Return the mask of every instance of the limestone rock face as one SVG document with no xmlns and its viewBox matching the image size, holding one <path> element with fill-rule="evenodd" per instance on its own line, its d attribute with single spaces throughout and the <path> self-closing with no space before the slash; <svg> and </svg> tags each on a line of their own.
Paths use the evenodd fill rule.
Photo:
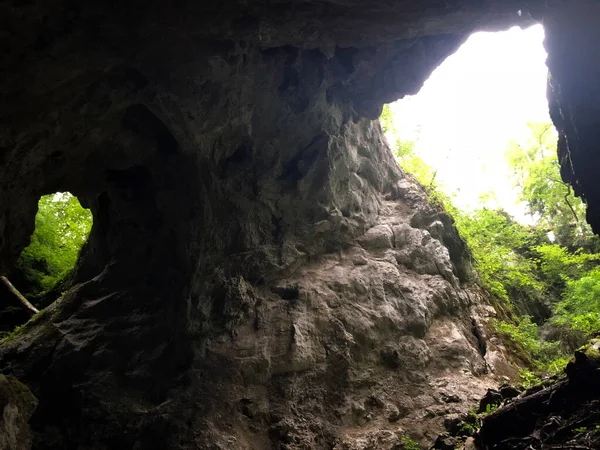
<svg viewBox="0 0 600 450">
<path fill-rule="evenodd" d="M 227 274 L 224 266 L 212 268 L 210 283 L 200 284 L 190 294 L 184 330 L 160 328 L 162 317 L 152 316 L 140 305 L 125 313 L 125 305 L 135 305 L 131 291 L 99 292 L 113 268 L 111 264 L 95 278 L 79 285 L 40 314 L 2 348 L 4 366 L 35 385 L 41 399 L 40 408 L 32 420 L 39 448 L 57 448 L 76 439 L 83 447 L 124 445 L 142 448 L 289 448 L 390 449 L 407 432 L 424 443 L 432 441 L 443 425 L 444 414 L 464 412 L 507 371 L 490 369 L 473 326 L 472 309 L 483 302 L 477 290 L 461 288 L 447 249 L 426 230 L 410 226 L 415 214 L 433 213 L 420 186 L 406 176 L 399 181 L 403 196 L 377 199 L 378 211 L 373 226 L 341 249 L 307 259 L 293 269 L 279 270 L 279 276 L 256 281 L 242 274 Z M 47 364 L 41 377 L 35 372 L 40 360 Z M 456 229 L 440 229 L 440 235 L 456 234 Z M 114 311 L 122 311 L 123 318 L 115 317 Z"/>
<path fill-rule="evenodd" d="M 71 289 L 0 347 L 0 368 L 26 383 L 40 401 L 31 419 L 35 448 L 113 449 L 272 448 L 359 448 L 390 448 L 407 429 L 424 442 L 435 437 L 445 412 L 454 412 L 480 396 L 492 381 L 470 313 L 480 297 L 468 287 L 468 252 L 446 214 L 429 207 L 422 189 L 398 168 L 376 121 L 383 103 L 417 91 L 430 72 L 475 30 L 492 30 L 554 17 L 547 43 L 553 75 L 562 87 L 554 111 L 563 111 L 562 135 L 573 146 L 575 129 L 587 140 L 580 153 L 588 154 L 594 135 L 577 125 L 589 119 L 573 85 L 594 91 L 596 76 L 574 78 L 560 68 L 595 66 L 596 52 L 567 55 L 560 42 L 585 50 L 597 12 L 592 2 L 530 1 L 277 1 L 83 2 L 12 2 L 0 3 L 0 196 L 0 273 L 9 273 L 33 229 L 36 204 L 41 195 L 67 189 L 94 213 L 94 225 Z M 581 183 L 580 193 L 592 192 L 591 183 Z"/>
</svg>

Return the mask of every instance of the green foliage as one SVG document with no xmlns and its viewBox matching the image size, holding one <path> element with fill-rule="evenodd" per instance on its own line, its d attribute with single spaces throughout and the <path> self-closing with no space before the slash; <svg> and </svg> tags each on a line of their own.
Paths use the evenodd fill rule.
<svg viewBox="0 0 600 450">
<path fill-rule="evenodd" d="M 435 184 L 435 179 L 436 173 L 425 162 L 422 158 L 416 155 L 415 150 L 415 142 L 401 139 L 397 139 L 394 147 L 394 151 L 400 165 L 404 171 L 414 176 L 424 187 L 430 191 L 430 194 L 434 192 L 439 192 Z"/>
<path fill-rule="evenodd" d="M 435 188 L 435 173 L 431 168 L 421 157 L 416 154 L 415 147 L 415 142 L 408 140 L 396 137 L 392 143 L 392 148 L 400 166 L 402 167 L 404 171 L 412 175 L 426 188 L 433 191 L 440 191 Z M 382 127 L 383 131 L 391 136 L 396 136 L 397 132 L 393 119 L 393 116 L 389 105 L 384 105 L 382 113 L 379 119 Z"/>
<path fill-rule="evenodd" d="M 406 434 L 404 434 L 401 438 L 401 439 L 403 450 L 420 450 L 420 447 L 416 441 L 414 441 L 411 437 Z"/>
<path fill-rule="evenodd" d="M 394 130 L 393 118 L 389 104 L 385 104 L 379 119 L 382 127 L 383 132 L 386 133 Z"/>
<path fill-rule="evenodd" d="M 566 367 L 570 360 L 569 358 L 562 356 L 564 357 L 559 357 L 555 359 L 549 363 L 546 369 L 548 375 L 551 376 L 558 375 L 562 373 Z"/>
<path fill-rule="evenodd" d="M 498 408 L 500 406 L 496 404 L 488 404 L 487 406 L 486 404 L 486 409 L 485 414 L 488 414 L 492 412 Z"/>
<path fill-rule="evenodd" d="M 92 223 L 92 215 L 90 211 L 82 207 L 76 197 L 68 193 L 58 193 L 41 197 L 35 220 L 35 230 L 31 237 L 30 244 L 22 252 L 17 262 L 17 269 L 20 270 L 26 280 L 33 288 L 32 294 L 41 294 L 50 290 L 75 266 L 79 253 L 89 234 Z"/>
<path fill-rule="evenodd" d="M 592 254 L 586 253 L 580 248 L 573 252 L 557 244 L 543 244 L 533 248 L 538 254 L 537 262 L 542 273 L 548 282 L 557 285 L 562 285 L 568 281 L 579 277 L 596 262 L 600 260 L 600 254 Z"/>
<path fill-rule="evenodd" d="M 527 389 L 541 383 L 541 379 L 537 375 L 531 371 L 525 368 L 520 368 L 520 376 L 523 386 Z"/>
<path fill-rule="evenodd" d="M 462 436 L 473 436 L 477 430 L 477 429 L 479 425 L 476 426 L 472 424 L 463 422 L 460 427 L 458 431 L 458 434 Z"/>
<path fill-rule="evenodd" d="M 529 140 L 524 146 L 512 141 L 506 153 L 509 164 L 513 171 L 513 178 L 515 186 L 519 188 L 519 199 L 526 204 L 530 213 L 538 218 L 538 225 L 548 231 L 552 231 L 556 238 L 557 243 L 570 249 L 582 248 L 592 251 L 598 250 L 598 239 L 592 232 L 590 227 L 585 221 L 585 206 L 581 200 L 575 197 L 570 186 L 561 179 L 556 147 L 557 139 L 554 129 L 550 123 L 528 123 L 531 133 Z"/>
<path fill-rule="evenodd" d="M 511 291 L 532 294 L 541 289 L 541 284 L 536 274 L 535 262 L 523 256 L 521 250 L 536 241 L 535 236 L 528 227 L 519 224 L 503 211 L 484 208 L 469 214 L 460 214 L 455 216 L 456 225 L 461 235 L 466 241 L 473 253 L 482 285 L 491 293 L 506 302 L 510 302 L 509 295 Z"/>
<path fill-rule="evenodd" d="M 16 326 L 10 333 L 9 333 L 5 336 L 4 336 L 2 340 L 3 342 L 7 342 L 15 339 L 23 334 L 24 326 L 24 324 Z"/>
<path fill-rule="evenodd" d="M 486 411 L 478 415 L 474 408 L 472 408 L 468 411 L 464 418 L 459 425 L 458 434 L 461 436 L 472 436 L 476 433 L 477 429 L 481 427 L 481 418 L 493 411 L 497 408 L 497 405 L 486 405 Z"/>
<path fill-rule="evenodd" d="M 556 360 L 563 357 L 559 342 L 549 342 L 540 339 L 538 325 L 531 321 L 531 316 L 522 316 L 517 319 L 516 324 L 500 321 L 495 321 L 495 326 L 496 330 L 522 349 L 535 361 L 538 369 L 543 370 L 550 364 Z"/>
<path fill-rule="evenodd" d="M 567 325 L 572 329 L 581 331 L 589 337 L 600 330 L 600 268 L 595 268 L 577 280 L 571 280 L 567 282 L 567 288 L 562 300 L 556 306 L 554 316 L 551 321 L 560 325 Z"/>
</svg>

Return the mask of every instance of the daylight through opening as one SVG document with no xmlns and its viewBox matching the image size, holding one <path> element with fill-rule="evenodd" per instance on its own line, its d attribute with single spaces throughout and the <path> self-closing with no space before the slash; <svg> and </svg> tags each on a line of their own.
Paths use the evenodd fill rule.
<svg viewBox="0 0 600 450">
<path fill-rule="evenodd" d="M 585 205 L 562 180 L 557 155 L 557 134 L 550 120 L 546 95 L 547 68 L 545 64 L 544 31 L 540 24 L 527 29 L 514 28 L 504 32 L 475 34 L 434 72 L 418 94 L 386 106 L 381 117 L 382 126 L 400 166 L 422 184 L 433 202 L 452 216 L 461 235 L 472 251 L 472 278 L 492 295 L 499 316 L 494 325 L 520 358 L 525 377 L 532 377 L 534 373 L 556 373 L 564 367 L 570 354 L 600 330 L 600 241 L 585 220 Z"/>
<path fill-rule="evenodd" d="M 93 218 L 90 210 L 82 207 L 77 197 L 68 192 L 58 192 L 40 197 L 38 204 L 38 209 L 35 219 L 35 229 L 30 239 L 30 243 L 20 254 L 12 277 L 15 286 L 35 304 L 42 301 L 45 296 L 52 295 L 53 291 L 62 291 L 68 285 L 68 280 L 76 265 L 80 252 L 88 237 L 91 229 Z M 58 296 L 61 292 L 56 292 L 54 297 Z"/>
</svg>

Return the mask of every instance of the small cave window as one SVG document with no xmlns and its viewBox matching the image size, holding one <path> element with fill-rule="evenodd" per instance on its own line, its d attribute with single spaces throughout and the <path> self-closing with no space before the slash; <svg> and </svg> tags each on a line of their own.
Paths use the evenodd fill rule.
<svg viewBox="0 0 600 450">
<path fill-rule="evenodd" d="M 35 229 L 30 239 L 29 245 L 21 252 L 12 275 L 16 287 L 35 304 L 42 307 L 48 304 L 60 295 L 61 291 L 68 287 L 68 281 L 77 263 L 81 250 L 87 239 L 91 230 L 93 220 L 91 211 L 81 206 L 77 197 L 68 192 L 58 192 L 40 197 L 38 209 L 35 219 Z"/>
</svg>

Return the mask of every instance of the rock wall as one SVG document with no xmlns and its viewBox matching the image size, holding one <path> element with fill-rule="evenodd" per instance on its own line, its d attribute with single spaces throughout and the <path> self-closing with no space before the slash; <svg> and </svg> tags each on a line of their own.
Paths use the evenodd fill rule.
<svg viewBox="0 0 600 450">
<path fill-rule="evenodd" d="M 600 89 L 595 81 L 600 75 L 600 61 L 598 57 L 600 50 L 600 31 L 597 26 L 600 15 L 600 6 L 597 2 L 586 0 L 577 3 L 577 7 L 573 7 L 564 2 L 557 2 L 542 12 L 546 15 L 543 22 L 546 32 L 546 47 L 549 54 L 547 63 L 550 73 L 548 84 L 548 95 L 552 119 L 559 133 L 558 153 L 561 164 L 561 174 L 564 180 L 572 185 L 575 193 L 588 203 L 587 219 L 596 233 L 600 232 L 600 190 L 597 180 L 597 168 L 599 164 L 597 148 L 599 144 L 597 131 L 600 125 Z"/>
<path fill-rule="evenodd" d="M 57 0 L 41 3 L 1 2 L 0 68 L 0 273 L 8 272 L 32 231 L 36 203 L 41 194 L 63 190 L 72 192 L 94 212 L 94 225 L 73 288 L 0 346 L 0 368 L 28 384 L 40 402 L 31 420 L 35 448 L 115 449 L 258 448 L 390 448 L 397 442 L 402 427 L 424 441 L 435 436 L 443 413 L 466 407 L 465 400 L 478 398 L 491 381 L 490 366 L 504 372 L 501 345 L 486 343 L 480 318 L 491 314 L 461 282 L 466 280 L 465 251 L 449 219 L 428 207 L 422 191 L 397 166 L 375 121 L 383 103 L 417 91 L 430 72 L 474 31 L 531 23 L 574 6 L 560 2 L 491 1 L 269 2 L 95 2 L 92 6 Z M 549 36 L 547 49 L 559 65 L 566 61 Z M 576 36 L 573 25 L 565 21 L 561 28 Z M 565 101 L 575 101 L 565 88 Z"/>
<path fill-rule="evenodd" d="M 33 386 L 41 401 L 32 420 L 36 448 L 61 448 L 76 442 L 82 448 L 219 448 L 242 449 L 277 448 L 334 448 L 341 449 L 390 448 L 400 443 L 405 432 L 424 443 L 434 441 L 446 414 L 463 413 L 503 375 L 515 376 L 516 368 L 507 361 L 505 351 L 489 342 L 486 327 L 494 308 L 484 306 L 485 296 L 475 289 L 461 289 L 457 268 L 465 254 L 453 258 L 442 242 L 461 242 L 447 215 L 428 206 L 422 188 L 405 176 L 395 186 L 396 195 L 379 199 L 376 224 L 341 249 L 311 258 L 293 270 L 282 270 L 279 277 L 256 281 L 231 271 L 230 262 L 211 268 L 210 281 L 192 287 L 181 330 L 168 329 L 169 320 L 154 311 L 175 313 L 152 302 L 150 289 L 141 292 L 130 278 L 117 287 L 112 265 L 96 278 L 77 286 L 2 344 L 3 367 Z M 380 136 L 379 126 L 364 122 L 371 132 Z M 145 293 L 145 304 L 135 303 Z"/>
</svg>

